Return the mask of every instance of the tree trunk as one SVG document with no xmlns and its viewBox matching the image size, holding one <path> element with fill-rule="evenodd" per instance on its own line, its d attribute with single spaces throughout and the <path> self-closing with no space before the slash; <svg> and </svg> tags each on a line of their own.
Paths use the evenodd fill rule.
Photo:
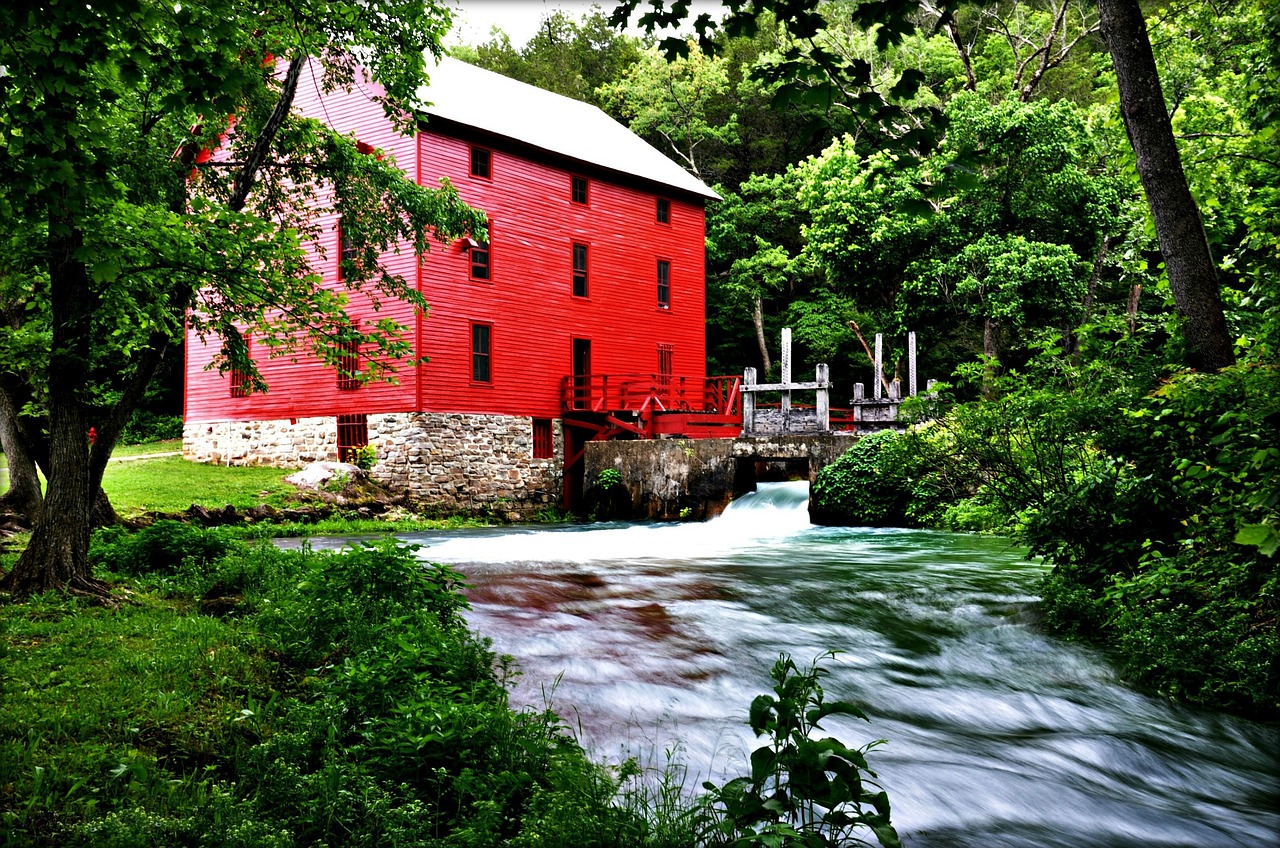
<svg viewBox="0 0 1280 848">
<path fill-rule="evenodd" d="M 99 486 L 93 499 L 90 510 L 90 520 L 91 528 L 95 528 L 113 526 L 121 522 L 106 492 Z"/>
<path fill-rule="evenodd" d="M 1234 351 L 1225 320 L 1215 267 L 1197 206 L 1189 190 L 1166 108 L 1146 25 L 1137 0 L 1099 0 L 1101 30 L 1116 69 L 1122 114 L 1151 212 L 1178 312 L 1183 316 L 1182 332 L 1189 347 L 1190 365 L 1213 372 L 1234 363 Z"/>
<path fill-rule="evenodd" d="M 753 315 L 752 316 L 763 367 L 763 373 L 767 377 L 771 369 L 771 360 L 765 335 L 763 313 L 762 296 L 757 296 L 754 301 Z"/>
<path fill-rule="evenodd" d="M 36 467 L 36 463 L 28 448 L 18 423 L 16 411 L 8 393 L 0 389 L 0 443 L 7 458 L 9 489 L 0 501 L 4 507 L 21 515 L 29 523 L 34 525 L 40 518 L 43 507 L 43 494 Z"/>
<path fill-rule="evenodd" d="M 1003 333 L 998 320 L 985 316 L 984 321 L 983 351 L 985 359 L 982 392 L 983 397 L 990 399 L 994 397 L 996 391 L 995 382 L 999 372 L 999 360 L 1002 348 L 1001 338 Z"/>
<path fill-rule="evenodd" d="M 87 555 L 91 526 L 91 494 L 99 489 L 97 481 L 92 481 L 89 446 L 83 400 L 89 368 L 93 302 L 86 267 L 75 255 L 83 240 L 68 217 L 54 213 L 51 217 L 48 237 L 52 334 L 48 376 L 49 450 L 48 483 L 43 514 L 16 565 L 0 582 L 0 588 L 21 596 L 49 591 L 62 591 L 106 600 L 109 596 L 107 585 L 93 578 Z"/>
</svg>

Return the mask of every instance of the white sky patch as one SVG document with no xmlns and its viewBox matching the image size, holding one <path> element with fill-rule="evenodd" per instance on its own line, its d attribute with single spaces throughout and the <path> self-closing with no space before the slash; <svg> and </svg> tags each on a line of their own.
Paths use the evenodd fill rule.
<svg viewBox="0 0 1280 848">
<path fill-rule="evenodd" d="M 577 21 L 591 9 L 592 5 L 598 5 L 607 17 L 617 4 L 611 0 L 533 0 L 452 0 L 454 11 L 454 24 L 448 42 L 477 45 L 489 39 L 491 28 L 496 25 L 508 34 L 513 46 L 518 49 L 524 46 L 537 31 L 542 20 L 560 9 Z M 705 11 L 717 19 L 721 16 L 722 8 L 718 0 L 693 0 L 685 30 L 692 32 L 691 22 Z M 638 36 L 643 33 L 633 23 L 647 8 L 647 3 L 642 5 L 632 17 L 633 25 L 627 33 Z"/>
</svg>

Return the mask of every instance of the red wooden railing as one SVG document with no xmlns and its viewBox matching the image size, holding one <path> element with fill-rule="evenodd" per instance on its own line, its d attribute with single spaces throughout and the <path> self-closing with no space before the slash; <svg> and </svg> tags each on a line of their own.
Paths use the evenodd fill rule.
<svg viewBox="0 0 1280 848">
<path fill-rule="evenodd" d="M 562 379 L 562 403 L 565 411 L 608 413 L 623 412 L 638 412 L 644 415 L 667 412 L 706 413 L 741 416 L 741 378 L 736 376 L 720 376 L 703 379 L 653 374 L 612 374 L 608 375 L 582 375 L 566 377 Z"/>
</svg>

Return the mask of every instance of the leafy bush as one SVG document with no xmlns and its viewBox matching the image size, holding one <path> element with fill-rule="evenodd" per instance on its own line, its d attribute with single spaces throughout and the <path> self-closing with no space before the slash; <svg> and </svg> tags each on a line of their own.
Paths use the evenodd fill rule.
<svg viewBox="0 0 1280 848">
<path fill-rule="evenodd" d="M 886 445 L 898 437 L 893 431 L 885 430 L 861 437 L 853 446 L 834 462 L 822 469 L 816 477 L 812 495 L 814 520 L 821 523 L 878 526 L 892 524 L 904 513 L 905 499 L 901 484 L 893 470 L 881 464 L 880 455 Z"/>
<path fill-rule="evenodd" d="M 351 451 L 351 458 L 352 464 L 365 471 L 372 469 L 377 462 L 377 451 L 375 446 L 371 444 L 366 444 Z"/>
<path fill-rule="evenodd" d="M 185 562 L 204 569 L 236 547 L 235 542 L 217 528 L 204 528 L 170 520 L 162 520 L 134 532 L 129 532 L 119 527 L 104 528 L 95 534 L 91 543 L 89 555 L 92 563 L 118 574 L 136 576 L 151 574 L 174 574 Z"/>
<path fill-rule="evenodd" d="M 812 492 L 812 513 L 816 523 L 855 526 L 927 526 L 940 521 L 946 498 L 947 484 L 933 459 L 935 451 L 928 434 L 914 431 L 903 434 L 885 430 L 862 436 L 846 453 L 818 473 Z"/>
<path fill-rule="evenodd" d="M 163 415 L 140 409 L 134 412 L 121 434 L 120 444 L 129 445 L 168 440 L 181 439 L 183 435 L 183 419 L 181 415 Z"/>
<path fill-rule="evenodd" d="M 601 489 L 608 490 L 622 486 L 622 479 L 621 474 L 616 468 L 604 468 L 599 471 L 596 476 L 596 483 Z"/>
<path fill-rule="evenodd" d="M 275 819 L 296 823 L 301 843 L 376 844 L 393 830 L 402 845 L 437 841 L 455 845 L 558 844 L 550 835 L 573 832 L 576 845 L 608 845 L 628 814 L 611 810 L 605 800 L 617 789 L 603 770 L 589 763 L 553 713 L 512 712 L 489 645 L 465 628 L 461 576 L 448 567 L 419 561 L 414 548 L 383 540 L 337 553 L 297 552 L 282 556 L 285 579 L 255 565 L 239 574 L 247 595 L 260 608 L 256 621 L 286 661 L 306 676 L 309 695 L 289 705 L 289 734 L 273 734 L 250 751 L 245 779 Z"/>
<path fill-rule="evenodd" d="M 467 604 L 460 592 L 465 585 L 460 574 L 447 566 L 425 563 L 414 556 L 418 546 L 402 546 L 390 540 L 367 542 L 340 552 L 306 552 L 294 558 L 291 566 L 297 569 L 292 586 L 276 588 L 289 590 L 285 597 L 274 597 L 259 615 L 259 628 L 276 639 L 281 649 L 301 664 L 314 665 L 338 649 L 344 654 L 356 653 L 386 641 L 386 625 L 400 617 L 423 613 L 432 616 L 442 631 L 459 632 L 466 629 L 460 614 Z"/>
<path fill-rule="evenodd" d="M 854 749 L 832 737 L 816 738 L 822 720 L 834 714 L 868 718 L 856 705 L 845 701 L 827 701 L 820 680 L 828 673 L 816 663 L 802 670 L 784 653 L 773 666 L 774 695 L 759 695 L 751 704 L 748 721 L 755 735 L 766 737 L 766 744 L 751 753 L 751 776 L 736 778 L 721 786 L 706 782 L 707 802 L 718 818 L 710 833 L 710 844 L 749 848 L 823 848 L 865 843 L 858 834 L 869 830 L 883 848 L 895 848 L 901 844 L 891 821 L 888 795 L 863 774 L 874 777 L 864 754 L 882 741 Z"/>
</svg>

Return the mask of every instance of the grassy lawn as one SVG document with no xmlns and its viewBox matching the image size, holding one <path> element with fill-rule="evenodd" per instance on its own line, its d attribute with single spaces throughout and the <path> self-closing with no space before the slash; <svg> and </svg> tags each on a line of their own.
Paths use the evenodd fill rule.
<svg viewBox="0 0 1280 848">
<path fill-rule="evenodd" d="M 112 453 L 112 458 L 143 455 L 156 453 L 182 451 L 182 439 L 174 439 L 162 441 L 150 442 L 134 445 L 118 445 Z"/>
<path fill-rule="evenodd" d="M 283 496 L 295 489 L 281 480 L 291 470 L 262 467 L 229 467 L 188 462 L 178 456 L 110 463 L 104 474 L 103 487 L 118 510 L 125 513 L 153 510 L 174 512 L 185 510 L 194 503 L 209 507 L 219 507 L 230 504 L 238 508 L 248 508 L 264 502 L 279 506 L 283 501 Z"/>
</svg>

